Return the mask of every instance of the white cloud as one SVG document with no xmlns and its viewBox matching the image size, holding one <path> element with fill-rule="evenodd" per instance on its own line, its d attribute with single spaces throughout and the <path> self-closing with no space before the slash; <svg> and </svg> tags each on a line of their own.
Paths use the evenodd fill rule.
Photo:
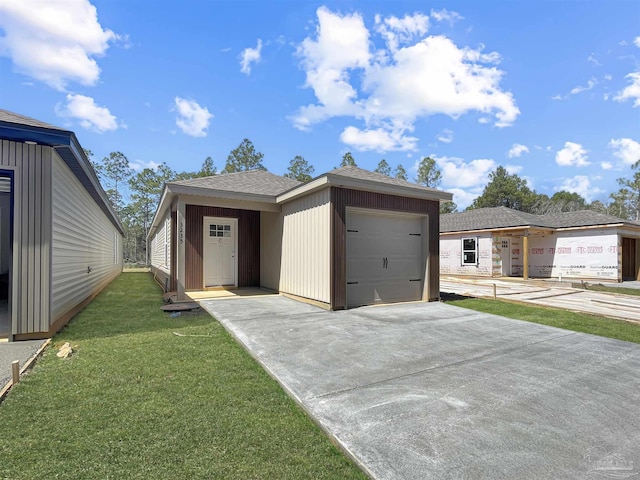
<svg viewBox="0 0 640 480">
<path fill-rule="evenodd" d="M 443 184 L 448 186 L 462 188 L 482 185 L 483 187 L 488 181 L 488 174 L 496 167 L 496 163 L 490 159 L 476 159 L 466 163 L 463 159 L 455 157 L 442 157 L 432 156 L 435 160 L 442 173 Z"/>
<path fill-rule="evenodd" d="M 453 140 L 453 131 L 449 129 L 445 129 L 437 136 L 437 140 L 444 143 L 451 143 Z"/>
<path fill-rule="evenodd" d="M 0 54 L 10 58 L 16 71 L 20 73 L 36 79 L 58 90 L 63 90 L 70 81 L 89 86 L 97 84 L 100 74 L 100 69 L 94 57 L 104 55 L 111 43 L 120 38 L 112 30 L 103 29 L 98 21 L 96 8 L 87 0 L 69 0 L 61 1 L 39 0 L 0 1 L 0 27 L 4 32 L 4 36 L 0 36 Z"/>
<path fill-rule="evenodd" d="M 613 164 L 610 162 L 601 162 L 600 165 L 603 170 L 609 170 L 613 168 Z"/>
<path fill-rule="evenodd" d="M 597 79 L 593 77 L 588 81 L 586 86 L 577 86 L 573 88 L 570 92 L 570 95 L 574 95 L 579 93 L 593 89 L 598 83 Z"/>
<path fill-rule="evenodd" d="M 175 109 L 178 114 L 176 121 L 176 125 L 186 134 L 195 137 L 206 137 L 210 121 L 213 116 L 206 107 L 202 107 L 195 101 L 179 97 L 175 97 Z"/>
<path fill-rule="evenodd" d="M 640 48 L 640 36 L 639 36 L 635 38 L 633 42 L 636 47 Z"/>
<path fill-rule="evenodd" d="M 459 13 L 453 11 L 449 11 L 444 8 L 440 10 L 436 10 L 432 9 L 430 13 L 431 17 L 435 20 L 439 22 L 445 21 L 452 25 L 457 21 L 461 20 L 465 17 L 462 17 Z"/>
<path fill-rule="evenodd" d="M 100 133 L 116 130 L 118 127 L 117 118 L 111 114 L 108 108 L 96 105 L 93 98 L 78 94 L 68 94 L 66 97 L 66 105 L 57 104 L 55 109 L 58 116 L 77 119 L 83 128 Z"/>
<path fill-rule="evenodd" d="M 258 39 L 256 48 L 247 48 L 243 50 L 240 56 L 241 72 L 247 75 L 251 74 L 251 65 L 260 61 L 261 57 L 262 44 L 262 40 Z"/>
<path fill-rule="evenodd" d="M 472 111 L 480 113 L 485 122 L 489 116 L 494 117 L 496 126 L 501 127 L 511 125 L 520 113 L 511 94 L 500 89 L 503 72 L 496 67 L 501 58 L 496 52 L 483 53 L 482 49 L 460 48 L 445 36 L 425 36 L 428 26 L 427 18 L 421 15 L 407 16 L 402 18 L 377 16 L 374 31 L 370 32 L 359 13 L 340 15 L 323 6 L 317 10 L 318 22 L 316 31 L 298 46 L 297 53 L 301 59 L 301 66 L 307 74 L 305 87 L 313 89 L 317 103 L 300 107 L 291 119 L 296 129 L 309 130 L 313 125 L 333 117 L 346 116 L 362 121 L 365 128 L 357 127 L 362 131 L 386 131 L 391 137 L 400 138 L 413 131 L 415 120 L 440 113 L 455 118 Z M 375 51 L 370 40 L 372 33 L 382 36 L 388 44 L 386 48 Z M 378 135 L 373 138 L 372 148 L 379 148 L 380 143 Z"/>
<path fill-rule="evenodd" d="M 519 157 L 524 153 L 529 153 L 529 148 L 526 146 L 518 143 L 514 143 L 509 151 L 508 150 L 507 156 L 510 158 L 515 158 Z"/>
<path fill-rule="evenodd" d="M 468 188 L 463 189 L 457 188 L 452 188 L 446 189 L 446 191 L 453 194 L 453 200 L 456 204 L 458 206 L 459 210 L 463 210 L 467 207 L 472 204 L 474 199 L 481 195 L 484 187 L 470 189 Z"/>
<path fill-rule="evenodd" d="M 340 137 L 342 142 L 360 151 L 365 151 L 372 150 L 380 152 L 391 151 L 412 151 L 416 150 L 417 138 L 404 136 L 400 131 L 389 131 L 382 128 L 361 130 L 353 126 L 349 126 L 345 128 Z"/>
<path fill-rule="evenodd" d="M 614 152 L 612 153 L 626 165 L 632 165 L 640 160 L 640 143 L 637 142 L 629 138 L 622 138 L 618 139 L 612 139 L 608 145 Z"/>
<path fill-rule="evenodd" d="M 161 165 L 151 160 L 147 161 L 139 160 L 134 160 L 129 163 L 130 166 L 134 171 L 139 172 L 146 168 L 151 168 L 149 169 L 155 170 Z"/>
<path fill-rule="evenodd" d="M 576 177 L 565 179 L 563 183 L 559 186 L 554 188 L 555 191 L 565 191 L 577 193 L 583 197 L 587 202 L 591 202 L 593 198 L 602 193 L 604 193 L 604 190 L 592 185 L 589 176 L 578 175 Z"/>
<path fill-rule="evenodd" d="M 596 55 L 592 53 L 588 56 L 587 60 L 595 66 L 602 66 L 602 65 L 597 59 L 595 56 Z"/>
<path fill-rule="evenodd" d="M 429 20 L 428 16 L 418 13 L 411 15 L 405 15 L 403 19 L 393 16 L 384 18 L 380 15 L 376 15 L 375 20 L 376 26 L 376 30 L 385 40 L 388 47 L 391 51 L 396 51 L 400 44 L 406 44 L 418 37 L 427 33 L 429 26 Z"/>
<path fill-rule="evenodd" d="M 581 144 L 567 141 L 562 149 L 556 153 L 556 163 L 560 166 L 584 166 L 589 165 L 587 158 L 587 150 L 585 150 Z"/>
<path fill-rule="evenodd" d="M 640 107 L 640 72 L 633 72 L 628 74 L 625 78 L 629 78 L 631 80 L 631 84 L 626 87 L 617 94 L 614 98 L 615 101 L 622 102 L 628 100 L 633 100 L 633 107 Z"/>
<path fill-rule="evenodd" d="M 603 78 L 608 81 L 611 81 L 613 77 L 612 76 L 611 74 L 605 74 Z"/>
<path fill-rule="evenodd" d="M 508 164 L 504 167 L 508 173 L 511 174 L 511 175 L 520 173 L 523 169 L 523 166 L 517 165 L 512 165 Z"/>
</svg>

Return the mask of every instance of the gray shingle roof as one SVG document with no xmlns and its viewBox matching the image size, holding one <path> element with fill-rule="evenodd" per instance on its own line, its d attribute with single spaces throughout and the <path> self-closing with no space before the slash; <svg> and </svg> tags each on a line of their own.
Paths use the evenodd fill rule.
<svg viewBox="0 0 640 480">
<path fill-rule="evenodd" d="M 503 207 L 493 207 L 470 210 L 458 213 L 445 214 L 440 217 L 440 229 L 441 233 L 521 227 L 563 228 L 617 224 L 623 223 L 640 227 L 640 223 L 633 222 L 597 212 L 588 210 L 542 215 L 535 215 Z"/>
<path fill-rule="evenodd" d="M 223 191 L 262 195 L 276 196 L 301 184 L 299 181 L 278 175 L 262 170 L 250 170 L 246 171 L 178 181 L 168 183 L 168 185 L 177 185 L 202 188 Z"/>
<path fill-rule="evenodd" d="M 67 130 L 23 115 L 17 114 L 8 110 L 0 109 L 0 122 L 4 122 L 35 127 L 64 131 L 66 132 Z"/>
<path fill-rule="evenodd" d="M 353 166 L 347 166 L 335 169 L 327 173 L 327 175 L 331 175 L 370 181 L 386 184 L 406 187 L 428 191 L 439 192 L 437 189 L 426 187 L 419 184 L 392 177 L 379 173 L 366 170 Z"/>
</svg>

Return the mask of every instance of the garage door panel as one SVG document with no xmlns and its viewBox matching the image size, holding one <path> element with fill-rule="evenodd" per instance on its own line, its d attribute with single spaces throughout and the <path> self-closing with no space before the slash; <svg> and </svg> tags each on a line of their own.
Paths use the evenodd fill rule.
<svg viewBox="0 0 640 480">
<path fill-rule="evenodd" d="M 349 300 L 349 307 L 357 306 L 370 305 L 378 303 L 389 303 L 412 300 L 419 300 L 421 297 L 421 282 L 410 282 L 405 279 L 401 280 L 389 281 L 382 283 L 370 280 L 362 280 L 356 284 L 347 284 L 347 297 Z"/>
<path fill-rule="evenodd" d="M 422 298 L 422 217 L 394 214 L 375 214 L 358 212 L 347 215 L 347 306 L 354 306 L 401 301 L 418 300 Z"/>
</svg>

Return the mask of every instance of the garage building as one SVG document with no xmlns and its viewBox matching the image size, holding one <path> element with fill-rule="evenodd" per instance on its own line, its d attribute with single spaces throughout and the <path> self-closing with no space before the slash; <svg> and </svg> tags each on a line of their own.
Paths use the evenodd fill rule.
<svg viewBox="0 0 640 480">
<path fill-rule="evenodd" d="M 343 167 L 324 174 L 305 184 L 264 171 L 256 170 L 167 183 L 149 233 L 152 271 L 167 290 L 177 291 L 179 300 L 185 298 L 187 292 L 215 288 L 260 287 L 315 301 L 329 309 L 342 309 L 356 306 L 390 302 L 439 299 L 439 202 L 451 200 L 451 194 L 354 167 Z"/>
<path fill-rule="evenodd" d="M 0 336 L 12 340 L 47 338 L 52 336 L 122 271 L 123 229 L 74 133 L 6 110 L 0 110 Z"/>
</svg>

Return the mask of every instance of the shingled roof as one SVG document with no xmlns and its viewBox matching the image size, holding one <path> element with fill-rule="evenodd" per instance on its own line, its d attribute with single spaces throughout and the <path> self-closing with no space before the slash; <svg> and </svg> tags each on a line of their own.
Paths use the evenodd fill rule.
<svg viewBox="0 0 640 480">
<path fill-rule="evenodd" d="M 176 185 L 209 189 L 220 191 L 252 194 L 274 196 L 274 197 L 286 191 L 301 185 L 301 182 L 290 178 L 281 176 L 262 170 L 250 170 L 246 171 L 191 179 L 172 182 L 168 183 L 167 186 Z"/>
<path fill-rule="evenodd" d="M 401 179 L 392 177 L 379 173 L 370 171 L 354 166 L 347 166 L 335 169 L 327 173 L 326 175 L 340 176 L 346 178 L 350 178 L 375 182 L 384 184 L 404 187 L 434 192 L 440 192 L 439 190 Z"/>
<path fill-rule="evenodd" d="M 445 214 L 440 217 L 440 233 L 500 229 L 518 227 L 555 229 L 562 228 L 623 224 L 640 227 L 640 223 L 629 221 L 616 217 L 589 210 L 541 215 L 530 214 L 505 207 L 490 207 L 470 210 L 458 213 Z"/>
<path fill-rule="evenodd" d="M 43 122 L 33 118 L 22 115 L 2 109 L 0 109 L 0 122 L 14 123 L 15 124 L 57 130 L 64 131 L 68 131 L 68 130 Z"/>
</svg>

